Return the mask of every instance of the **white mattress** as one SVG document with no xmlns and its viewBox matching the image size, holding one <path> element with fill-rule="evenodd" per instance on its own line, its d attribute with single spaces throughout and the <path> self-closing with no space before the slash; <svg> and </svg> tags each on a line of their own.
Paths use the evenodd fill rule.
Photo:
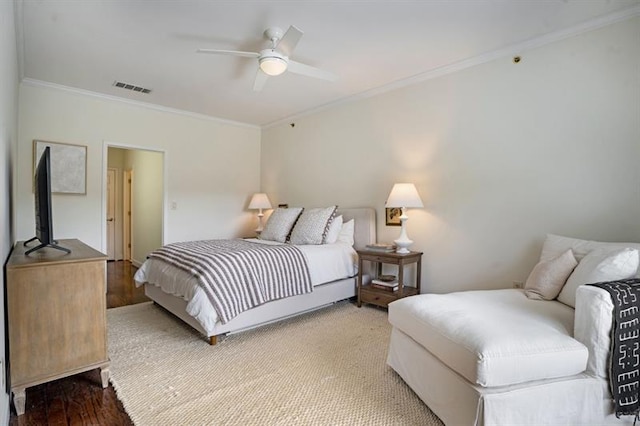
<svg viewBox="0 0 640 426">
<path fill-rule="evenodd" d="M 158 286 L 166 293 L 183 298 L 187 303 L 187 313 L 195 318 L 202 325 L 205 330 L 212 330 L 218 321 L 218 315 L 204 292 L 191 274 L 157 259 L 152 258 L 146 260 L 138 270 L 134 277 L 137 286 L 148 283 Z M 350 245 L 342 243 L 335 244 L 315 245 L 301 245 L 297 246 L 302 252 L 306 259 L 309 267 L 312 285 L 315 286 L 357 275 L 357 255 L 355 251 Z M 266 244 L 276 245 L 281 243 L 255 239 L 251 239 L 250 241 Z"/>
</svg>

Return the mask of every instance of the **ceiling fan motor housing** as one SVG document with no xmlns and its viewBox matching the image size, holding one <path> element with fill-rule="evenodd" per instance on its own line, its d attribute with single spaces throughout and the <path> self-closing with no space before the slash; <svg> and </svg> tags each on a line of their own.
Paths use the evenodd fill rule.
<svg viewBox="0 0 640 426">
<path fill-rule="evenodd" d="M 265 30 L 264 33 L 265 38 L 275 43 L 283 37 L 284 33 L 282 29 L 278 27 L 270 27 Z"/>
</svg>

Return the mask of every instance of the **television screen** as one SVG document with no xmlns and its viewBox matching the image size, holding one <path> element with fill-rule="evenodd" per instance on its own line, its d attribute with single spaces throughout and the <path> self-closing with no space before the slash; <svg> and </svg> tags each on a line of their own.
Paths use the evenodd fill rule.
<svg viewBox="0 0 640 426">
<path fill-rule="evenodd" d="M 48 244 L 53 243 L 53 238 L 51 204 L 51 194 L 50 169 L 51 165 L 50 154 L 50 147 L 46 147 L 38 163 L 35 174 L 35 210 L 36 238 L 43 244 Z"/>
<path fill-rule="evenodd" d="M 41 156 L 38 162 L 35 173 L 35 186 L 34 190 L 35 200 L 35 214 L 36 236 L 24 243 L 25 246 L 33 241 L 38 240 L 41 244 L 26 251 L 26 255 L 45 247 L 52 247 L 70 253 L 70 250 L 57 245 L 57 241 L 53 239 L 52 209 L 51 180 L 51 158 L 50 147 L 46 147 Z"/>
</svg>

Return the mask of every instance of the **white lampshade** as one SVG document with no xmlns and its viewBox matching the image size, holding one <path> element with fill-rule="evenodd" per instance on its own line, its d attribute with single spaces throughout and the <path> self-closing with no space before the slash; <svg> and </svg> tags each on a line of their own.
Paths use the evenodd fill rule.
<svg viewBox="0 0 640 426">
<path fill-rule="evenodd" d="M 255 193 L 252 197 L 248 207 L 250 209 L 269 209 L 272 207 L 270 201 L 265 193 Z"/>
<path fill-rule="evenodd" d="M 410 183 L 395 183 L 386 203 L 386 207 L 409 208 L 419 207 L 420 208 L 424 207 L 421 199 L 414 184 Z"/>
<path fill-rule="evenodd" d="M 270 76 L 276 76 L 282 74 L 287 68 L 287 62 L 283 58 L 276 56 L 266 57 L 260 59 L 259 63 L 261 68 L 264 73 Z"/>
</svg>

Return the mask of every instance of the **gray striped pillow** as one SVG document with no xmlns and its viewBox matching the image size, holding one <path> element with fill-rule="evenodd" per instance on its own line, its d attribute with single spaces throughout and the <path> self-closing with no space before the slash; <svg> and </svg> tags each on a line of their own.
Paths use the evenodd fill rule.
<svg viewBox="0 0 640 426">
<path fill-rule="evenodd" d="M 290 243 L 303 245 L 316 244 L 323 244 L 326 239 L 330 225 L 334 217 L 337 206 L 333 206 L 325 208 L 321 208 L 305 209 L 298 219 L 291 233 L 290 239 Z"/>
<path fill-rule="evenodd" d="M 280 242 L 284 243 L 289 235 L 294 224 L 303 210 L 303 208 L 279 208 L 274 211 L 269 218 L 260 236 L 260 239 Z"/>
</svg>

